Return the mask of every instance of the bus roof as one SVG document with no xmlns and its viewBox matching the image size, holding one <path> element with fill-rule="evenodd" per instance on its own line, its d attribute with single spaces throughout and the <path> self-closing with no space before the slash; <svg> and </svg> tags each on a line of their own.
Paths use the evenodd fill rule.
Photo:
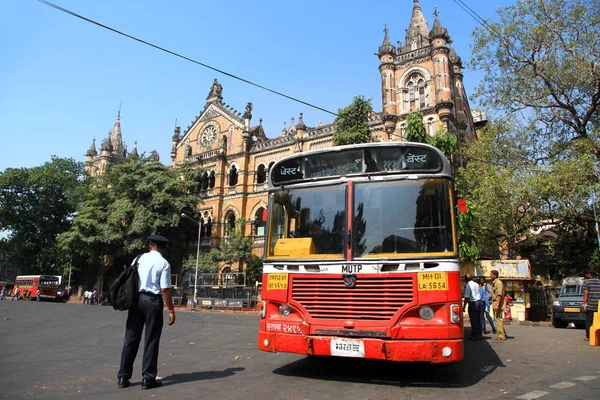
<svg viewBox="0 0 600 400">
<path fill-rule="evenodd" d="M 427 144 L 407 142 L 378 142 L 334 147 L 305 152 L 281 159 L 274 164 L 269 173 L 269 187 L 276 187 L 298 182 L 338 178 L 344 176 L 356 176 L 386 174 L 390 173 L 412 175 L 434 175 L 452 177 L 451 167 L 449 162 L 440 150 Z"/>
</svg>

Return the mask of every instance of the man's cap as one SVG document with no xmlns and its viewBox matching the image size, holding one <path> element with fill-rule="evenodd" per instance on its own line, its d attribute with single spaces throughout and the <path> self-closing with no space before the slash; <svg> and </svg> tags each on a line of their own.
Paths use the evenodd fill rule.
<svg viewBox="0 0 600 400">
<path fill-rule="evenodd" d="M 164 245 L 168 243 L 169 241 L 167 238 L 161 235 L 150 235 L 148 238 L 149 242 L 152 244 L 160 245 Z"/>
</svg>

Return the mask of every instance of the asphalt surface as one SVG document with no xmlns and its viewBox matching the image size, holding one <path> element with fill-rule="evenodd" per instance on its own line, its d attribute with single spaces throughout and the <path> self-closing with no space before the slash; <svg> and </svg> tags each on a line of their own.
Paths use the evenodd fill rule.
<svg viewBox="0 0 600 400">
<path fill-rule="evenodd" d="M 132 387 L 118 390 L 116 383 L 126 315 L 109 307 L 43 302 L 6 301 L 0 301 L 0 398 L 75 399 L 285 399 L 478 399 L 596 399 L 600 390 L 600 347 L 591 347 L 584 340 L 584 330 L 556 329 L 544 326 L 507 326 L 509 340 L 502 342 L 490 340 L 465 343 L 465 362 L 450 366 L 437 366 L 336 358 L 316 358 L 284 353 L 263 353 L 256 348 L 258 316 L 254 314 L 235 314 L 208 312 L 178 312 L 176 325 L 164 327 L 159 360 L 159 374 L 165 383 L 159 388 L 142 391 L 140 375 L 141 348 L 135 364 Z"/>
</svg>

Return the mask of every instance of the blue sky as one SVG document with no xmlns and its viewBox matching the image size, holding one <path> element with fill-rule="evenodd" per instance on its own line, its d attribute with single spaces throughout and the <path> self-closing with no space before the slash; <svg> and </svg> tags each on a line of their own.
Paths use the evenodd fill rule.
<svg viewBox="0 0 600 400">
<path fill-rule="evenodd" d="M 54 155 L 82 161 L 95 136 L 98 147 L 114 124 L 121 103 L 121 132 L 130 151 L 137 140 L 139 152 L 158 151 L 163 163 L 170 164 L 171 139 L 176 119 L 184 131 L 201 111 L 214 78 L 222 84 L 224 101 L 243 113 L 247 101 L 254 104 L 252 125 L 262 118 L 268 138 L 280 135 L 283 124 L 302 113 L 308 126 L 332 122 L 333 116 L 262 90 L 131 40 L 51 8 L 35 0 L 3 0 L 0 4 L 0 168 L 40 166 Z M 283 1 L 119 0 L 53 0 L 56 4 L 79 14 L 214 67 L 334 112 L 350 103 L 356 94 L 373 99 L 374 110 L 381 110 L 380 77 L 375 52 L 383 40 L 383 26 L 387 23 L 391 41 L 403 40 L 411 15 L 414 0 L 388 1 L 366 0 L 287 2 Z M 438 7 L 440 20 L 452 36 L 457 53 L 466 61 L 470 57 L 471 33 L 477 23 L 452 0 L 421 0 L 420 4 L 431 28 L 434 6 Z M 512 4 L 515 0 L 463 1 L 484 18 L 495 18 L 497 6 Z M 467 93 L 472 94 L 481 77 L 479 72 L 466 70 L 464 79 Z"/>
</svg>

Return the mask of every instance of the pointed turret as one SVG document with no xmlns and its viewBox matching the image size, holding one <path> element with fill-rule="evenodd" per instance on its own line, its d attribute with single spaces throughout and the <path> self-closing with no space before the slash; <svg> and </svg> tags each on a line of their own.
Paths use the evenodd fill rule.
<svg viewBox="0 0 600 400">
<path fill-rule="evenodd" d="M 429 30 L 427 22 L 424 17 L 418 0 L 414 0 L 414 2 L 411 20 L 409 27 L 406 32 L 406 38 L 405 43 L 409 50 L 414 50 L 429 45 Z"/>
<path fill-rule="evenodd" d="M 129 157 L 134 160 L 138 160 L 139 158 L 139 154 L 137 148 L 137 141 L 134 142 L 134 147 L 132 151 L 131 152 Z"/>
<path fill-rule="evenodd" d="M 437 8 L 435 8 L 434 12 L 435 18 L 432 30 L 429 33 L 429 38 L 432 40 L 436 38 L 443 38 L 446 42 L 450 42 L 450 37 L 446 28 L 443 27 L 439 19 L 439 14 L 437 10 Z"/>
<path fill-rule="evenodd" d="M 382 45 L 379 48 L 377 55 L 381 56 L 385 54 L 391 54 L 395 55 L 396 53 L 396 49 L 392 43 L 391 42 L 388 35 L 389 30 L 385 24 L 384 26 L 384 37 Z"/>
<path fill-rule="evenodd" d="M 123 157 L 124 153 L 124 147 L 121 130 L 120 123 L 120 110 L 119 110 L 116 122 L 109 134 L 109 138 L 111 143 L 112 149 L 111 151 L 115 153 L 119 157 Z"/>
<path fill-rule="evenodd" d="M 222 95 L 222 86 L 219 84 L 217 79 L 215 78 L 212 86 L 208 96 L 207 97 L 207 105 L 211 103 L 222 103 L 223 98 Z"/>
<path fill-rule="evenodd" d="M 86 156 L 91 158 L 96 156 L 98 155 L 95 144 L 96 140 L 94 137 L 92 144 L 86 153 Z"/>
</svg>

